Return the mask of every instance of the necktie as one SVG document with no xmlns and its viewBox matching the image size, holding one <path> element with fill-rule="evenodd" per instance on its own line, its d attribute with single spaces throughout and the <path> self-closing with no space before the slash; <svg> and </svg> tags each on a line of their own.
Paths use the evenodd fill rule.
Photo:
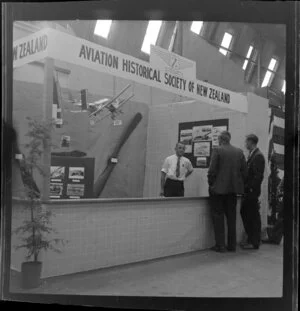
<svg viewBox="0 0 300 311">
<path fill-rule="evenodd" d="M 176 169 L 176 177 L 179 177 L 180 175 L 180 157 L 178 157 Z"/>
</svg>

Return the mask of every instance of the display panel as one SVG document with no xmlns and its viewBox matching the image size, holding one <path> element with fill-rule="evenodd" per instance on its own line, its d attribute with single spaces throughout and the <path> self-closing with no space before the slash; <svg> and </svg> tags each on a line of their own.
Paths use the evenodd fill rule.
<svg viewBox="0 0 300 311">
<path fill-rule="evenodd" d="M 179 128 L 178 141 L 183 142 L 186 146 L 185 155 L 191 162 L 194 168 L 207 168 L 209 167 L 211 155 L 215 147 L 219 146 L 218 138 L 219 134 L 223 131 L 229 131 L 229 123 L 228 119 L 220 119 L 218 120 L 210 120 L 190 122 L 183 123 L 179 123 Z"/>
</svg>

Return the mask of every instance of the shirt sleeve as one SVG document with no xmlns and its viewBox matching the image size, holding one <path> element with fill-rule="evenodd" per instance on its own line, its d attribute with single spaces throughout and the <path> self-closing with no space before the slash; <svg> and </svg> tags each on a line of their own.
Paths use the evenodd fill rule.
<svg viewBox="0 0 300 311">
<path fill-rule="evenodd" d="M 188 172 L 192 172 L 193 171 L 193 167 L 191 162 L 192 161 L 188 160 L 187 165 Z"/>
<path fill-rule="evenodd" d="M 166 158 L 163 164 L 161 171 L 167 174 L 169 169 L 170 165 L 168 158 Z"/>
</svg>

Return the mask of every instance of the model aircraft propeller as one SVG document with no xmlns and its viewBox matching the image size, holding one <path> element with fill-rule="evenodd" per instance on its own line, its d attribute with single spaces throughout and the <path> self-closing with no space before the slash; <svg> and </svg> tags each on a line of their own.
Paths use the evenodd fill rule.
<svg viewBox="0 0 300 311">
<path fill-rule="evenodd" d="M 117 164 L 118 162 L 118 157 L 120 153 L 121 149 L 143 118 L 141 113 L 136 113 L 119 139 L 117 144 L 108 158 L 108 162 L 106 167 L 97 177 L 94 183 L 94 193 L 95 197 L 100 197 L 101 194 L 113 170 Z"/>
</svg>

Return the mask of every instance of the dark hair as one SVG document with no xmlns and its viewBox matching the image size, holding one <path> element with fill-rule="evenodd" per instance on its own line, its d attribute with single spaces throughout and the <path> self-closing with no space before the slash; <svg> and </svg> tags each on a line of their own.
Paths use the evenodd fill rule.
<svg viewBox="0 0 300 311">
<path fill-rule="evenodd" d="M 250 134 L 246 136 L 246 140 L 253 142 L 255 145 L 257 144 L 259 140 L 258 137 L 254 134 Z"/>
<path fill-rule="evenodd" d="M 221 140 L 227 143 L 229 143 L 231 139 L 231 134 L 227 131 L 223 131 L 219 134 L 221 135 L 219 136 Z"/>
<path fill-rule="evenodd" d="M 180 144 L 186 146 L 186 143 L 184 142 L 179 142 L 181 141 L 177 142 L 175 147 L 176 147 Z"/>
</svg>

